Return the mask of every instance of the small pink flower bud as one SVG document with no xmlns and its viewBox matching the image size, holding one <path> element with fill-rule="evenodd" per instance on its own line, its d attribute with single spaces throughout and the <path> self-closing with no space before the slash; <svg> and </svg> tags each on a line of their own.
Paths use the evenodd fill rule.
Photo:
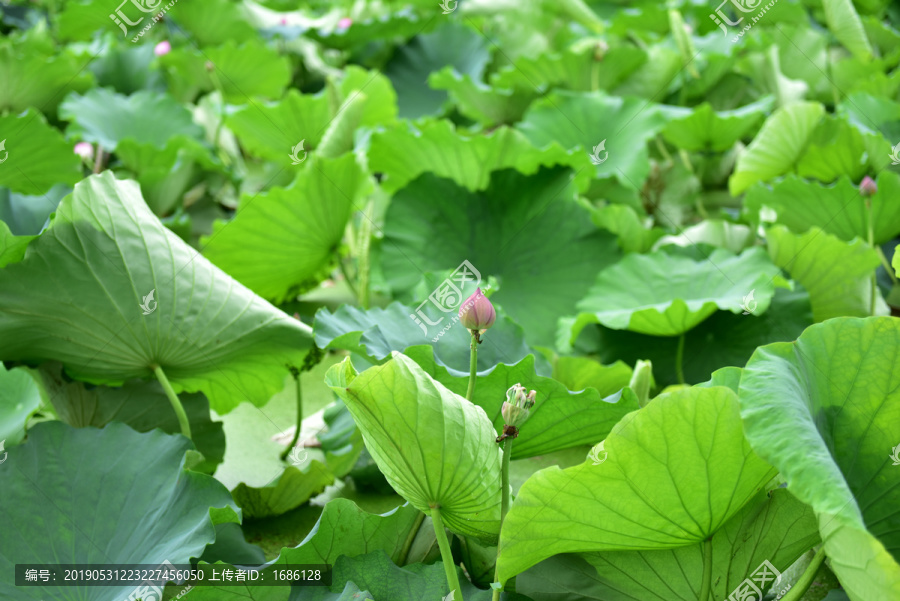
<svg viewBox="0 0 900 601">
<path fill-rule="evenodd" d="M 467 330 L 475 330 L 483 332 L 492 326 L 496 318 L 496 313 L 494 307 L 482 292 L 480 288 L 477 288 L 476 292 L 469 297 L 461 306 L 459 312 L 460 321 Z"/>
<path fill-rule="evenodd" d="M 350 27 L 351 26 L 353 22 L 352 18 L 347 17 L 343 17 L 345 18 L 340 19 L 337 24 L 338 28 L 342 29 L 346 29 Z"/>
<path fill-rule="evenodd" d="M 862 180 L 859 186 L 860 195 L 870 197 L 877 193 L 877 185 L 875 181 L 871 178 L 869 176 L 865 176 Z"/>
<path fill-rule="evenodd" d="M 282 26 L 286 26 L 287 24 L 287 19 L 283 17 L 282 19 L 281 17 L 280 24 Z"/>
<path fill-rule="evenodd" d="M 155 46 L 154 51 L 155 56 L 163 56 L 167 54 L 172 50 L 171 45 L 169 41 L 162 41 Z"/>
<path fill-rule="evenodd" d="M 79 156 L 83 159 L 90 159 L 93 157 L 94 151 L 93 147 L 90 143 L 86 142 L 77 142 L 74 147 L 74 153 Z"/>
</svg>

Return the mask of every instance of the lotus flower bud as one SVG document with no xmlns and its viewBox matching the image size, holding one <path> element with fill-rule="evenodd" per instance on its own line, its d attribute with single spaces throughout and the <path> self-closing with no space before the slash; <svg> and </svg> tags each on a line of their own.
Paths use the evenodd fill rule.
<svg viewBox="0 0 900 601">
<path fill-rule="evenodd" d="M 861 195 L 866 197 L 870 197 L 877 193 L 877 185 L 875 181 L 871 178 L 869 176 L 865 176 L 862 180 L 859 186 L 859 190 Z"/>
<path fill-rule="evenodd" d="M 169 41 L 162 41 L 155 46 L 154 51 L 155 56 L 162 56 L 168 54 L 171 50 L 171 45 Z"/>
<path fill-rule="evenodd" d="M 346 29 L 350 27 L 351 26 L 353 22 L 352 18 L 348 17 L 343 17 L 345 18 L 341 18 L 338 22 L 338 28 L 342 29 Z"/>
<path fill-rule="evenodd" d="M 461 306 L 459 312 L 460 321 L 466 329 L 483 332 L 492 326 L 496 318 L 496 313 L 492 304 L 482 292 L 480 288 L 477 288 L 476 292 L 469 297 Z"/>
<path fill-rule="evenodd" d="M 86 142 L 79 142 L 75 144 L 73 151 L 78 156 L 85 160 L 89 160 L 93 157 L 94 151 L 93 147 L 90 143 Z"/>
<path fill-rule="evenodd" d="M 504 419 L 505 425 L 517 428 L 526 422 L 530 415 L 530 410 L 535 404 L 536 391 L 532 390 L 526 396 L 525 389 L 521 384 L 517 383 L 507 391 L 507 400 L 502 404 L 501 413 Z"/>
</svg>

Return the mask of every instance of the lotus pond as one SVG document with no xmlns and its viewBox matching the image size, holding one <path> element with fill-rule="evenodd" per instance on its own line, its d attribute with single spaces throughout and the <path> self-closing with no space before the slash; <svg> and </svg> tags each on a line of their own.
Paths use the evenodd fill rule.
<svg viewBox="0 0 900 601">
<path fill-rule="evenodd" d="M 900 6 L 887 0 L 669 0 L 180 0 L 7 0 L 0 4 L 0 600 L 86 601 L 900 601 L 900 252 Z"/>
</svg>

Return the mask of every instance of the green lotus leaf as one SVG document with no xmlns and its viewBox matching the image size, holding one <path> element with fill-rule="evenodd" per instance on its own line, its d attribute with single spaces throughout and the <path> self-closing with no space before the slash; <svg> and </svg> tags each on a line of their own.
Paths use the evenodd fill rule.
<svg viewBox="0 0 900 601">
<path fill-rule="evenodd" d="M 43 115 L 32 107 L 20 115 L 11 114 L 0 117 L 0 136 L 4 136 L 0 143 L 3 148 L 0 152 L 0 184 L 15 192 L 20 192 L 27 195 L 37 195 L 46 193 L 56 184 L 74 184 L 83 177 L 80 157 L 74 154 L 72 145 L 66 142 L 60 133 L 48 123 Z"/>
<path fill-rule="evenodd" d="M 78 183 L 73 194 L 62 201 L 48 230 L 30 244 L 23 260 L 0 269 L 0 360 L 59 360 L 73 378 L 118 386 L 128 379 L 154 377 L 153 366 L 160 365 L 177 390 L 203 391 L 218 414 L 226 413 L 244 399 L 261 406 L 281 388 L 286 364 L 301 365 L 312 340 L 307 327 L 279 311 L 217 269 L 161 224 L 145 205 L 136 183 L 116 180 L 109 170 Z"/>
<path fill-rule="evenodd" d="M 250 18 L 249 11 L 243 5 L 234 3 L 227 0 L 212 0 L 201 5 L 192 3 L 179 4 L 173 15 L 179 25 L 185 29 L 190 38 L 202 47 L 215 46 L 233 40 L 239 42 L 244 42 L 257 34 L 256 29 L 248 22 Z"/>
<path fill-rule="evenodd" d="M 137 45 L 130 44 L 124 45 L 117 45 L 111 44 L 90 63 L 89 68 L 95 75 L 98 87 L 114 89 L 118 93 L 130 95 L 144 89 L 160 90 L 165 88 L 163 76 L 154 63 L 157 58 L 154 51 L 154 46 L 149 44 Z"/>
<path fill-rule="evenodd" d="M 823 0 L 823 6 L 827 25 L 834 35 L 854 56 L 865 59 L 872 58 L 872 49 L 852 0 Z"/>
<path fill-rule="evenodd" d="M 12 449 L 0 469 L 5 488 L 0 503 L 6 522 L 0 533 L 0 569 L 12 575 L 15 563 L 161 564 L 167 560 L 174 564 L 187 564 L 191 557 L 199 557 L 207 544 L 212 542 L 216 532 L 210 516 L 212 507 L 233 515 L 238 511 L 225 488 L 210 476 L 183 469 L 184 456 L 191 443 L 181 435 L 169 435 L 157 430 L 140 434 L 123 424 L 113 422 L 101 430 L 93 428 L 75 429 L 59 422 L 46 422 L 29 429 L 27 442 Z M 63 586 L 43 585 L 24 588 L 13 587 L 11 577 L 0 580 L 0 594 L 7 598 L 118 601 L 130 595 L 135 586 Z"/>
<path fill-rule="evenodd" d="M 444 522 L 451 531 L 490 542 L 496 540 L 500 516 L 500 450 L 495 441 L 496 433 L 484 410 L 470 403 L 431 378 L 412 359 L 395 352 L 389 363 L 367 369 L 347 384 L 347 372 L 352 369 L 348 359 L 341 365 L 332 367 L 326 375 L 326 382 L 345 402 L 362 433 L 367 448 L 392 487 L 419 510 L 430 514 L 432 507 L 438 507 Z"/>
<path fill-rule="evenodd" d="M 603 460 L 595 459 L 565 470 L 551 467 L 536 473 L 523 485 L 503 523 L 498 556 L 498 576 L 501 582 L 558 553 L 661 550 L 696 545 L 720 530 L 746 503 L 756 496 L 777 472 L 756 455 L 743 435 L 737 395 L 727 387 L 694 388 L 663 393 L 643 408 L 619 422 L 603 443 Z"/>
<path fill-rule="evenodd" d="M 696 601 L 699 595 L 703 568 L 703 549 L 701 544 L 667 550 L 643 551 L 621 551 L 555 556 L 522 573 L 516 580 L 517 590 L 541 600 L 549 594 L 570 591 L 579 595 L 581 599 L 602 601 L 626 596 L 644 601 Z M 712 599 L 726 599 L 741 582 L 767 561 L 779 572 L 783 572 L 805 551 L 819 542 L 816 520 L 811 509 L 782 488 L 768 493 L 760 493 L 757 498 L 747 504 L 718 531 L 712 536 Z M 771 577 L 767 582 L 770 587 L 773 583 Z"/>
<path fill-rule="evenodd" d="M 729 149 L 753 129 L 773 106 L 775 100 L 771 97 L 767 97 L 734 110 L 715 111 L 710 103 L 706 102 L 698 106 L 687 116 L 673 119 L 667 123 L 662 133 L 666 140 L 677 147 L 691 151 L 711 151 L 722 152 Z"/>
<path fill-rule="evenodd" d="M 431 73 L 449 65 L 458 72 L 479 80 L 490 57 L 489 42 L 480 32 L 457 21 L 446 21 L 431 32 L 418 35 L 406 44 L 397 48 L 392 58 L 385 66 L 383 72 L 390 80 L 397 93 L 399 106 L 399 115 L 405 119 L 440 114 L 447 99 L 447 92 L 430 88 L 426 83 Z"/>
<path fill-rule="evenodd" d="M 891 145 L 878 134 L 865 134 L 844 119 L 826 116 L 811 137 L 807 149 L 798 162 L 796 171 L 798 175 L 817 179 L 824 182 L 831 182 L 842 176 L 848 176 L 854 180 L 860 180 L 864 175 L 884 168 L 890 160 Z"/>
<path fill-rule="evenodd" d="M 9 370 L 0 362 L 0 441 L 4 441 L 9 445 L 17 444 L 24 438 L 26 425 L 29 418 L 41 405 L 42 401 L 38 386 L 26 369 L 22 368 Z"/>
<path fill-rule="evenodd" d="M 450 66 L 429 75 L 428 83 L 433 89 L 447 90 L 453 103 L 463 115 L 486 126 L 514 123 L 520 119 L 529 105 L 538 94 L 535 90 L 528 91 L 494 88 L 475 80 L 469 74 L 460 74 Z"/>
<path fill-rule="evenodd" d="M 779 109 L 766 120 L 761 129 L 744 153 L 739 156 L 734 172 L 729 180 L 729 190 L 733 196 L 744 191 L 756 182 L 767 181 L 792 170 L 802 155 L 810 138 L 824 115 L 824 107 L 818 102 L 796 102 Z"/>
<path fill-rule="evenodd" d="M 490 299 L 501 307 L 526 331 L 526 340 L 533 345 L 552 346 L 557 318 L 573 312 L 577 301 L 584 297 L 597 273 L 618 256 L 612 237 L 592 226 L 587 209 L 575 199 L 569 169 L 557 168 L 544 168 L 531 177 L 509 170 L 492 173 L 490 186 L 483 192 L 471 193 L 448 180 L 424 174 L 393 197 L 385 218 L 382 265 L 390 286 L 396 290 L 409 290 L 421 277 L 421 272 L 455 268 L 467 259 L 483 277 L 494 276 L 502 281 L 502 286 Z"/>
<path fill-rule="evenodd" d="M 743 366 L 758 346 L 773 342 L 793 340 L 807 327 L 813 323 L 809 294 L 798 285 L 796 290 L 777 289 L 768 310 L 760 315 L 757 311 L 749 315 L 718 311 L 699 325 L 685 334 L 683 367 L 685 380 L 689 382 L 700 382 L 709 378 L 711 373 L 726 366 Z M 580 351 L 597 353 L 598 358 L 605 362 L 620 360 L 630 363 L 643 359 L 651 360 L 656 381 L 661 389 L 678 382 L 675 360 L 678 343 L 678 338 L 650 336 L 622 330 L 613 330 L 600 326 L 595 332 L 583 331 L 582 338 L 594 333 L 594 339 L 577 341 Z"/>
<path fill-rule="evenodd" d="M 314 460 L 303 470 L 289 465 L 275 481 L 263 487 L 251 487 L 241 482 L 232 492 L 236 504 L 242 508 L 244 516 L 252 518 L 260 518 L 280 515 L 298 507 L 314 496 L 322 492 L 326 487 L 334 482 L 334 475 L 320 462 Z"/>
<path fill-rule="evenodd" d="M 10 112 L 14 114 L 36 106 L 47 115 L 53 114 L 60 101 L 67 92 L 82 92 L 93 84 L 93 75 L 84 69 L 87 58 L 63 47 L 55 49 L 52 43 L 45 47 L 40 40 L 21 39 L 17 40 L 9 39 L 0 45 L 0 81 L 4 82 L 0 95 L 0 113 Z M 4 136 L 11 129 L 4 127 Z M 106 4 L 107 16 L 110 8 Z M 20 128 L 11 128 L 14 132 Z"/>
<path fill-rule="evenodd" d="M 67 382 L 62 376 L 60 363 L 45 363 L 40 366 L 38 376 L 45 392 L 61 421 L 76 428 L 93 427 L 101 428 L 114 421 L 124 423 L 139 432 L 148 432 L 156 428 L 170 434 L 177 434 L 181 432 L 178 420 L 160 383 L 130 380 L 121 388 L 100 387 L 88 388 L 79 382 Z M 225 453 L 225 436 L 221 422 L 211 420 L 208 400 L 201 393 L 181 394 L 180 399 L 189 422 L 194 445 L 203 456 L 203 461 L 190 468 L 196 471 L 212 473 L 222 461 Z"/>
<path fill-rule="evenodd" d="M 246 104 L 260 97 L 268 99 L 280 98 L 291 79 L 290 61 L 276 50 L 269 47 L 260 39 L 253 37 L 239 44 L 232 38 L 219 46 L 201 49 L 189 47 L 176 48 L 159 59 L 165 68 L 171 94 L 182 101 L 190 101 L 201 92 L 208 92 L 221 88 L 225 101 L 234 104 Z"/>
<path fill-rule="evenodd" d="M 15 236 L 9 229 L 5 222 L 0 221 L 0 268 L 4 267 L 8 263 L 20 261 L 24 256 L 27 246 L 36 236 Z"/>
<path fill-rule="evenodd" d="M 758 184 L 749 190 L 745 199 L 745 206 L 752 211 L 758 211 L 764 206 L 774 210 L 776 214 L 775 222 L 784 225 L 797 234 L 803 234 L 811 228 L 816 227 L 847 242 L 852 242 L 854 238 L 867 239 L 870 218 L 875 244 L 883 244 L 900 234 L 900 205 L 892 200 L 900 195 L 900 175 L 886 171 L 879 174 L 876 180 L 878 192 L 869 199 L 871 210 L 866 208 L 866 200 L 860 195 L 858 187 L 848 177 L 842 177 L 831 186 L 803 180 L 794 176 L 789 176 L 771 186 Z"/>
<path fill-rule="evenodd" d="M 598 92 L 584 93 L 555 91 L 545 97 L 535 101 L 517 126 L 534 145 L 540 148 L 559 146 L 566 150 L 581 151 L 601 162 L 594 167 L 594 178 L 613 177 L 625 187 L 639 189 L 650 173 L 650 163 L 646 142 L 654 137 L 663 127 L 668 119 L 665 112 L 657 105 L 636 97 L 617 97 Z M 599 121 L 596 115 L 604 115 Z M 604 147 L 593 150 L 603 143 Z"/>
<path fill-rule="evenodd" d="M 76 136 L 93 143 L 100 143 L 107 152 L 115 151 L 119 142 L 127 138 L 161 149 L 165 148 L 170 138 L 179 134 L 198 139 L 202 136 L 202 128 L 194 123 L 190 111 L 164 92 L 141 91 L 127 97 L 104 88 L 95 88 L 83 95 L 72 94 L 60 105 L 60 117 L 71 122 L 67 130 L 68 134 Z"/>
<path fill-rule="evenodd" d="M 900 598 L 900 533 L 896 508 L 900 502 L 900 484 L 895 476 L 900 394 L 893 364 L 900 347 L 900 320 L 889 317 L 835 319 L 808 328 L 794 343 L 776 343 L 759 348 L 747 364 L 740 382 L 741 411 L 748 439 L 755 450 L 781 472 L 790 491 L 814 510 L 829 563 L 852 601 Z"/>
<path fill-rule="evenodd" d="M 244 194 L 238 213 L 230 222 L 215 222 L 211 236 L 202 240 L 204 255 L 213 263 L 261 296 L 280 301 L 296 296 L 297 289 L 309 288 L 332 259 L 341 241 L 348 221 L 372 186 L 352 154 L 346 154 L 337 159 L 312 158 L 310 165 L 300 167 L 296 178 L 288 188 L 273 188 L 253 196 Z"/>
<path fill-rule="evenodd" d="M 388 38 L 408 39 L 431 28 L 435 21 L 430 15 L 420 15 L 410 6 L 399 7 L 389 11 L 385 10 L 376 15 L 368 15 L 368 9 L 372 9 L 376 5 L 367 5 L 364 9 L 367 13 L 360 17 L 354 16 L 352 26 L 346 28 L 335 26 L 313 28 L 303 32 L 304 36 L 321 41 L 330 48 L 357 50 L 371 43 Z M 288 5 L 293 8 L 293 4 Z"/>
<path fill-rule="evenodd" d="M 553 379 L 561 383 L 570 391 L 579 391 L 589 388 L 594 388 L 604 397 L 609 396 L 627 386 L 631 379 L 633 372 L 632 368 L 620 361 L 608 365 L 604 365 L 597 361 L 586 357 L 559 357 L 556 361 L 553 368 Z"/>
<path fill-rule="evenodd" d="M 537 391 L 536 403 L 527 422 L 519 427 L 519 435 L 512 447 L 511 459 L 523 459 L 602 440 L 625 415 L 639 408 L 636 398 L 629 389 L 623 390 L 628 384 L 628 375 L 621 381 L 603 382 L 607 385 L 603 391 L 592 388 L 583 388 L 578 392 L 571 392 L 557 380 L 538 375 L 534 368 L 534 357 L 530 355 L 515 365 L 499 364 L 485 375 L 478 377 L 472 402 L 481 407 L 492 422 L 497 435 L 503 432 L 504 420 L 500 412 L 508 389 L 519 382 L 527 389 Z M 458 395 L 465 396 L 468 384 L 468 376 L 455 376 L 436 364 L 430 347 L 412 347 L 406 351 L 408 357 L 417 363 L 430 377 Z M 614 382 L 618 388 L 610 386 Z"/>
<path fill-rule="evenodd" d="M 687 247 L 699 244 L 708 244 L 712 246 L 723 248 L 733 253 L 738 254 L 755 242 L 756 233 L 749 227 L 739 223 L 715 219 L 707 219 L 695 225 L 683 229 L 680 234 L 664 236 L 658 239 L 653 246 L 653 251 L 668 245 Z"/>
<path fill-rule="evenodd" d="M 618 245 L 626 252 L 645 252 L 649 250 L 655 241 L 664 235 L 664 229 L 652 227 L 647 222 L 653 219 L 648 217 L 642 217 L 633 207 L 623 204 L 608 204 L 592 211 L 592 220 L 599 227 L 616 234 Z"/>
<path fill-rule="evenodd" d="M 869 316 L 872 296 L 871 276 L 874 269 L 881 263 L 875 250 L 858 238 L 848 243 L 815 227 L 810 228 L 805 234 L 795 234 L 782 226 L 775 226 L 767 230 L 768 250 L 773 262 L 788 272 L 791 278 L 799 282 L 809 291 L 815 322 L 841 316 Z M 883 310 L 884 304 L 879 295 L 876 311 Z"/>
<path fill-rule="evenodd" d="M 565 348 L 570 346 L 584 327 L 591 323 L 599 323 L 611 329 L 623 329 L 656 336 L 678 336 L 698 325 L 719 309 L 735 313 L 746 312 L 751 298 L 756 303 L 754 313 L 763 314 L 768 307 L 774 293 L 773 279 L 779 274 L 779 269 L 767 258 L 764 249 L 754 248 L 737 255 L 723 249 L 716 249 L 706 259 L 697 261 L 686 256 L 672 255 L 659 251 L 647 255 L 631 254 L 600 273 L 594 285 L 583 300 L 577 304 L 578 317 L 561 322 L 560 345 Z"/>
<path fill-rule="evenodd" d="M 371 171 L 384 174 L 385 178 L 381 185 L 386 192 L 394 192 L 402 188 L 421 174 L 428 172 L 450 179 L 472 192 L 488 188 L 492 171 L 512 167 L 525 174 L 533 174 L 542 166 L 569 165 L 576 169 L 576 183 L 581 191 L 587 188 L 591 174 L 581 168 L 590 164 L 589 156 L 565 151 L 557 146 L 542 150 L 534 148 L 526 137 L 517 130 L 501 126 L 489 134 L 472 136 L 459 132 L 450 121 L 438 119 L 373 133 L 367 156 Z M 416 161 L 405 160 L 406 156 L 416 156 Z"/>
<path fill-rule="evenodd" d="M 891 99 L 889 94 L 876 95 L 860 92 L 856 92 L 849 95 L 837 105 L 836 110 L 838 114 L 846 115 L 848 121 L 864 133 L 874 135 L 881 133 L 887 141 L 900 140 L 900 103 Z M 891 33 L 892 38 L 891 43 L 896 52 L 896 44 L 900 37 L 893 29 Z M 883 158 L 889 161 L 889 156 Z"/>
<path fill-rule="evenodd" d="M 20 236 L 30 236 L 40 233 L 48 221 L 49 216 L 53 213 L 61 200 L 72 191 L 72 187 L 58 183 L 45 193 L 37 195 L 25 195 L 11 192 L 7 189 L 0 188 L 0 221 L 4 222 L 13 235 Z"/>
</svg>

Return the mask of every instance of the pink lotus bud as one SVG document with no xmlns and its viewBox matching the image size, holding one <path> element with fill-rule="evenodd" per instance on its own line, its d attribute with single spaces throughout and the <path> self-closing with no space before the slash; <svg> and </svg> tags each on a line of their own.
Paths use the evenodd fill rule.
<svg viewBox="0 0 900 601">
<path fill-rule="evenodd" d="M 476 292 L 467 299 L 461 306 L 459 312 L 460 321 L 467 330 L 475 330 L 483 332 L 492 326 L 496 318 L 496 313 L 494 307 L 481 291 L 478 287 Z"/>
<path fill-rule="evenodd" d="M 287 25 L 287 19 L 283 17 L 280 21 L 280 25 L 285 26 Z"/>
<path fill-rule="evenodd" d="M 337 24 L 338 28 L 342 29 L 346 29 L 350 27 L 351 26 L 353 22 L 352 18 L 347 17 L 343 17 L 345 18 L 340 19 Z"/>
<path fill-rule="evenodd" d="M 505 425 L 517 428 L 526 422 L 530 415 L 530 410 L 535 405 L 536 390 L 531 390 L 526 396 L 525 387 L 518 383 L 509 388 L 506 394 L 508 399 L 502 404 L 501 411 Z"/>
<path fill-rule="evenodd" d="M 865 176 L 862 180 L 859 186 L 860 195 L 870 197 L 877 193 L 877 185 L 875 181 L 871 178 L 869 176 Z"/>
<path fill-rule="evenodd" d="M 90 159 L 94 156 L 94 151 L 93 147 L 90 143 L 81 141 L 75 144 L 74 149 L 74 153 L 79 156 L 83 159 Z"/>
<path fill-rule="evenodd" d="M 172 50 L 171 45 L 169 41 L 162 41 L 155 46 L 154 51 L 155 56 L 162 56 L 167 54 Z"/>
</svg>

